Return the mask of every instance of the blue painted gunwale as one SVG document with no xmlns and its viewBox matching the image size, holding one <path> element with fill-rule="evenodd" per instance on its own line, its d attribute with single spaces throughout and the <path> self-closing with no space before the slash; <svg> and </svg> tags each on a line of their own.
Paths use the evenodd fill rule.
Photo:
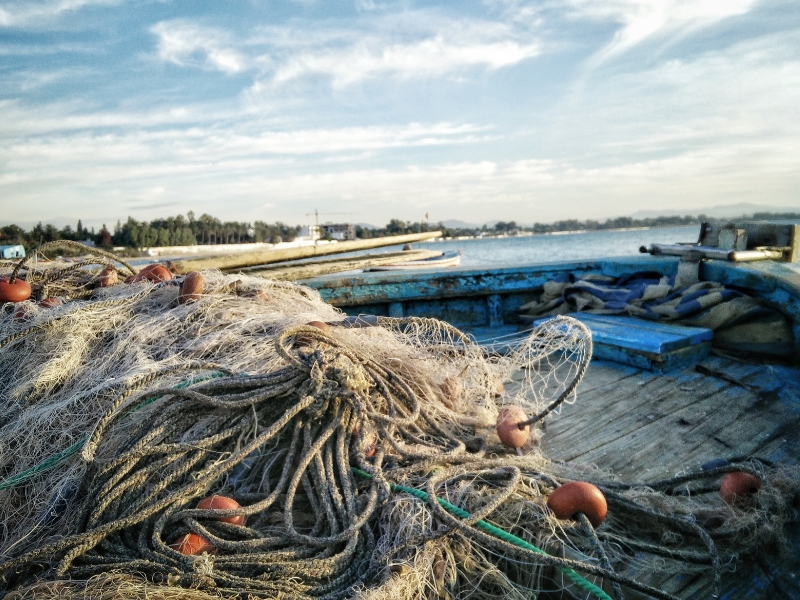
<svg viewBox="0 0 800 600">
<path fill-rule="evenodd" d="M 359 306 L 488 296 L 532 293 L 555 276 L 567 272 L 577 275 L 597 274 L 615 277 L 638 271 L 651 271 L 671 276 L 677 272 L 678 259 L 670 257 L 633 256 L 629 257 L 616 257 L 587 261 L 542 263 L 537 265 L 490 268 L 466 268 L 420 272 L 382 272 L 314 278 L 302 282 L 318 290 L 324 299 L 335 306 L 345 309 Z M 774 304 L 796 322 L 800 324 L 800 267 L 769 261 L 753 263 L 731 263 L 719 261 L 705 261 L 700 264 L 700 280 L 717 282 L 740 289 Z"/>
<path fill-rule="evenodd" d="M 617 257 L 587 261 L 542 263 L 537 265 L 488 268 L 465 268 L 415 272 L 374 272 L 351 275 L 328 276 L 307 280 L 305 284 L 318 290 L 324 299 L 351 315 L 366 314 L 397 317 L 410 316 L 439 318 L 466 330 L 478 328 L 500 329 L 510 324 L 520 323 L 515 311 L 546 283 L 564 272 L 577 276 L 593 274 L 615 277 L 635 272 L 651 271 L 668 276 L 677 273 L 679 258 L 644 256 Z M 720 261 L 700 262 L 699 275 L 701 280 L 718 282 L 763 299 L 781 311 L 793 321 L 795 334 L 795 356 L 800 358 L 800 266 L 768 261 L 753 263 L 732 263 Z M 701 342 L 693 353 L 687 350 L 673 350 L 663 353 L 631 350 L 608 344 L 598 344 L 597 351 L 609 359 L 657 371 L 679 367 L 702 358 L 709 345 Z"/>
</svg>

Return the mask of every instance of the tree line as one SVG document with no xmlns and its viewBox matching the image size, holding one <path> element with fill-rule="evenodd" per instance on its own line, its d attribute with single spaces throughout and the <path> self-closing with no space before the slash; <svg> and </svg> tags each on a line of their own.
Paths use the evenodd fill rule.
<svg viewBox="0 0 800 600">
<path fill-rule="evenodd" d="M 29 251 L 45 243 L 57 240 L 69 240 L 94 243 L 100 246 L 110 246 L 136 248 L 160 246 L 175 246 L 263 242 L 272 243 L 293 241 L 299 233 L 301 226 L 292 226 L 279 222 L 271 224 L 263 221 L 248 222 L 224 221 L 204 213 L 197 219 L 191 210 L 186 216 L 180 215 L 149 221 L 138 221 L 130 217 L 124 222 L 118 221 L 111 232 L 104 223 L 100 231 L 84 228 L 80 219 L 75 229 L 68 225 L 61 229 L 39 223 L 28 232 L 14 224 L 0 227 L 0 245 L 21 244 Z"/>
<path fill-rule="evenodd" d="M 293 241 L 302 228 L 281 223 L 223 221 L 205 213 L 197 219 L 191 210 L 186 214 L 149 221 L 138 221 L 130 217 L 124 222 L 118 221 L 111 232 L 105 225 L 97 232 L 92 228 L 84 228 L 80 219 L 75 229 L 68 225 L 61 229 L 39 223 L 29 231 L 13 224 L 0 227 L 0 245 L 21 244 L 29 251 L 45 243 L 57 240 L 89 241 L 101 246 L 112 246 L 134 248 L 161 246 L 203 245 L 260 242 L 274 243 Z M 449 228 L 441 222 L 431 224 L 426 221 L 415 222 L 392 219 L 382 228 L 355 226 L 356 236 L 363 239 L 441 230 L 445 238 L 471 236 L 514 235 L 521 232 L 544 233 L 571 231 L 690 225 L 715 219 L 701 215 L 665 216 L 640 219 L 625 217 L 610 218 L 604 221 L 570 219 L 524 226 L 512 221 L 498 221 L 491 226 L 485 225 L 473 228 Z M 757 220 L 800 220 L 800 212 L 775 213 L 760 212 L 746 218 Z"/>
</svg>

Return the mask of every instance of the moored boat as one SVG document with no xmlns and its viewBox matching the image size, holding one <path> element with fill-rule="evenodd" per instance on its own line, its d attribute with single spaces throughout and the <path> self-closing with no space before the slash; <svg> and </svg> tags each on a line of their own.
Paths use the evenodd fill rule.
<svg viewBox="0 0 800 600">
<path fill-rule="evenodd" d="M 753 259 L 796 257 L 797 226 L 788 226 L 792 247 L 747 249 L 741 239 L 743 227 L 727 227 L 738 238 L 739 250 L 691 244 L 652 248 L 654 255 L 513 267 L 418 273 L 372 273 L 306 282 L 336 307 L 363 321 L 385 318 L 441 318 L 468 332 L 491 352 L 514 347 L 533 326 L 548 318 L 526 315 L 526 307 L 551 307 L 580 319 L 592 330 L 595 356 L 577 390 L 576 403 L 547 418 L 541 446 L 547 455 L 567 462 L 588 463 L 633 482 L 661 481 L 678 473 L 714 468 L 746 458 L 788 466 L 796 484 L 800 451 L 800 273 L 797 263 Z M 667 282 L 673 295 L 683 281 L 695 291 L 673 302 L 707 302 L 697 313 L 707 317 L 713 304 L 695 290 L 705 288 L 720 296 L 717 313 L 728 312 L 729 328 L 690 327 L 672 322 L 632 317 L 630 312 L 609 309 L 599 299 L 608 287 L 587 298 L 586 288 L 629 282 L 638 272 L 651 285 Z M 787 527 L 785 554 L 751 554 L 736 562 L 736 573 L 726 573 L 720 586 L 724 598 L 800 598 L 800 587 L 794 575 L 800 562 L 800 530 L 796 522 Z M 678 598 L 711 598 L 716 584 L 709 570 L 666 573 L 638 566 L 627 574 Z M 724 302 L 759 306 L 739 319 Z M 552 304 L 543 301 L 555 288 L 558 299 Z M 517 382 L 526 380 L 524 368 L 513 377 Z M 628 299 L 625 307 L 646 311 Z"/>
<path fill-rule="evenodd" d="M 696 305 L 721 306 L 740 297 L 700 288 L 655 306 L 651 301 L 662 281 L 688 276 L 676 258 L 641 258 L 501 269 L 378 273 L 309 282 L 351 317 L 344 316 L 304 286 L 212 271 L 162 279 L 144 270 L 129 282 L 107 285 L 104 274 L 122 267 L 87 270 L 56 264 L 26 270 L 32 298 L 3 309 L 0 374 L 3 407 L 0 504 L 8 534 L 2 541 L 2 592 L 15 599 L 76 597 L 232 597 L 482 597 L 625 598 L 792 597 L 797 587 L 792 577 L 792 499 L 797 490 L 798 407 L 795 350 L 761 363 L 712 354 L 719 332 L 677 331 L 658 321 L 648 328 L 602 315 L 590 319 L 546 315 L 582 303 L 617 301 L 623 285 L 631 311 L 680 313 Z M 759 263 L 747 267 L 698 261 L 697 277 L 736 288 L 775 308 L 796 333 L 798 285 L 785 264 Z M 592 362 L 591 330 L 599 353 L 601 343 L 617 353 Z M 57 288 L 65 297 L 60 305 L 38 300 Z M 442 317 L 487 344 L 478 347 L 462 331 L 430 316 Z M 772 552 L 789 538 L 788 560 Z"/>
<path fill-rule="evenodd" d="M 367 271 L 398 271 L 413 270 L 436 269 L 459 266 L 461 261 L 461 251 L 457 252 L 446 252 L 439 255 L 423 259 L 369 267 Z"/>
</svg>

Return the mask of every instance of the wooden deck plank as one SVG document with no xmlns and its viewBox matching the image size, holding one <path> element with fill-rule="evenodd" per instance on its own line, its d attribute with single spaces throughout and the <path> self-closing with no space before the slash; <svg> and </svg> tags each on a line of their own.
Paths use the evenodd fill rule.
<svg viewBox="0 0 800 600">
<path fill-rule="evenodd" d="M 690 369 L 671 374 L 656 375 L 617 365 L 593 363 L 579 388 L 578 403 L 564 407 L 561 415 L 549 419 L 542 446 L 546 455 L 555 459 L 593 464 L 617 473 L 627 480 L 645 481 L 672 475 L 682 470 L 695 469 L 712 459 L 740 455 L 756 455 L 773 460 L 798 464 L 800 458 L 800 388 L 794 383 L 800 380 L 800 369 L 746 364 L 716 357 L 710 357 L 702 363 L 703 373 Z M 789 546 L 787 555 L 760 562 L 749 556 L 738 565 L 736 572 L 723 574 L 721 599 L 730 600 L 800 599 L 800 524 L 787 528 Z M 655 573 L 636 573 L 636 579 L 681 598 L 709 598 L 712 592 L 710 579 L 706 573 L 671 576 Z M 628 591 L 625 598 L 634 599 L 645 597 Z"/>
</svg>

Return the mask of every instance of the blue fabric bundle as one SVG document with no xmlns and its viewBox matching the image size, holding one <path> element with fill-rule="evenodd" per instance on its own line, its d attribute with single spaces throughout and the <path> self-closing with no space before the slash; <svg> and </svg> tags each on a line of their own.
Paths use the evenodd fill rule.
<svg viewBox="0 0 800 600">
<path fill-rule="evenodd" d="M 672 321 L 687 325 L 710 328 L 715 331 L 715 346 L 738 352 L 766 354 L 774 356 L 792 354 L 794 347 L 794 334 L 790 323 L 782 314 L 740 291 L 712 282 L 699 282 L 685 287 L 675 287 L 675 275 L 667 277 L 655 272 L 638 272 L 615 278 L 597 275 L 575 276 L 571 274 L 563 274 L 546 283 L 539 297 L 517 309 L 522 321 L 531 321 L 546 316 L 586 311 L 596 314 L 622 314 L 650 320 Z"/>
</svg>

